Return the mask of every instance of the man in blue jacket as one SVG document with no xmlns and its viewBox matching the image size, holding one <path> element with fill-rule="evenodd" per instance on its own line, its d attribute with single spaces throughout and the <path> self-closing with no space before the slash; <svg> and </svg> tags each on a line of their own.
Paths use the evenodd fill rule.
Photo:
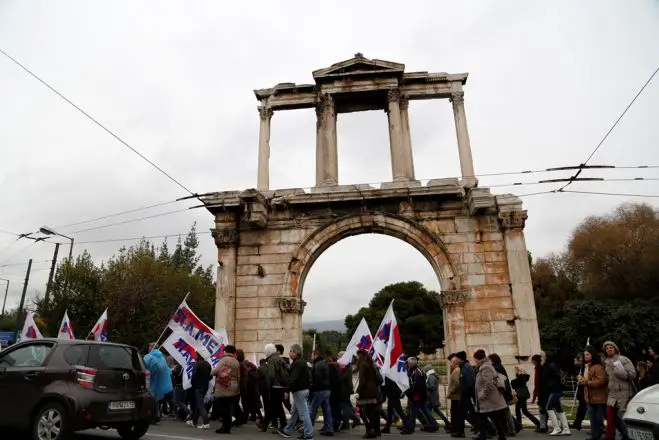
<svg viewBox="0 0 659 440">
<path fill-rule="evenodd" d="M 149 352 L 144 358 L 144 362 L 150 374 L 150 391 L 154 396 L 158 402 L 156 409 L 156 418 L 155 423 L 159 422 L 161 416 L 160 409 L 161 402 L 167 394 L 172 392 L 173 388 L 170 370 L 162 353 L 157 347 L 154 342 L 149 345 Z"/>
</svg>

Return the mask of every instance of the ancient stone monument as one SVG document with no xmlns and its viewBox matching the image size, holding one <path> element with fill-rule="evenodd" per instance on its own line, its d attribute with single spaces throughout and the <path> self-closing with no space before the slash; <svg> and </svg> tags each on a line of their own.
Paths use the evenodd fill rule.
<svg viewBox="0 0 659 440">
<path fill-rule="evenodd" d="M 255 90 L 260 118 L 258 180 L 257 189 L 215 193 L 204 196 L 204 202 L 215 218 L 214 238 L 219 251 L 215 327 L 225 327 L 232 342 L 244 349 L 249 358 L 254 351 L 260 355 L 267 342 L 280 342 L 285 346 L 301 342 L 301 318 L 305 305 L 302 294 L 305 279 L 312 264 L 328 247 L 346 237 L 366 233 L 378 233 L 397 237 L 418 249 L 432 266 L 443 288 L 438 300 L 443 307 L 447 352 L 482 348 L 499 353 L 507 366 L 540 351 L 539 335 L 528 259 L 523 230 L 527 216 L 520 199 L 511 195 L 493 196 L 488 189 L 477 187 L 465 114 L 463 89 L 468 74 L 405 72 L 403 64 L 366 58 L 357 53 L 353 58 L 313 72 L 315 84 L 281 83 L 272 88 Z M 393 180 L 377 188 L 367 185 L 339 185 L 338 172 L 336 123 L 338 113 L 383 109 L 388 115 Z M 317 116 L 316 159 L 316 186 L 309 191 L 298 189 L 277 191 L 269 189 L 269 152 L 270 124 L 274 111 L 315 107 Z M 415 179 L 407 104 L 412 100 L 449 98 L 453 107 L 462 179 L 434 179 L 423 186 Z"/>
</svg>

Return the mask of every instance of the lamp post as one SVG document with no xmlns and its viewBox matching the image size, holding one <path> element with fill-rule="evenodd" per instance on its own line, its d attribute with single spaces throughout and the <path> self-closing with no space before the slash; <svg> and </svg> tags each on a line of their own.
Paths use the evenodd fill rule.
<svg viewBox="0 0 659 440">
<path fill-rule="evenodd" d="M 39 230 L 42 234 L 47 235 L 55 235 L 70 240 L 70 245 L 68 261 L 70 266 L 72 263 L 72 253 L 74 242 L 74 238 L 66 236 L 62 234 L 58 233 L 53 229 L 46 226 L 42 226 Z M 54 265 L 52 266 L 46 293 L 45 300 L 46 306 L 48 303 L 50 290 L 52 282 L 52 278 Z M 69 276 L 65 277 L 64 290 L 67 291 Z M 59 245 L 56 245 L 55 254 L 53 262 L 55 262 Z"/>
<path fill-rule="evenodd" d="M 3 316 L 4 318 L 6 302 L 8 293 L 8 289 L 10 281 L 10 280 L 2 278 L 0 278 L 0 280 L 2 280 L 6 282 L 6 288 L 3 303 L 1 316 Z"/>
</svg>

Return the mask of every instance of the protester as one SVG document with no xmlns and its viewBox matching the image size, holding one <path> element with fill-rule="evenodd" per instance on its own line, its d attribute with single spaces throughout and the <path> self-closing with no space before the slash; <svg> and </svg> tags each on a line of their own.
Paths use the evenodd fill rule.
<svg viewBox="0 0 659 440">
<path fill-rule="evenodd" d="M 440 381 L 439 374 L 437 374 L 432 365 L 429 364 L 424 367 L 424 372 L 426 376 L 427 400 L 427 406 L 431 415 L 434 410 L 444 423 L 444 428 L 445 432 L 449 433 L 451 432 L 450 423 L 448 419 L 441 409 L 441 404 L 439 394 L 439 389 Z"/>
<path fill-rule="evenodd" d="M 290 369 L 291 360 L 284 355 L 284 346 L 281 344 L 275 344 L 275 348 L 282 359 L 287 369 Z M 282 403 L 283 403 L 284 408 L 290 412 L 292 408 L 290 400 L 290 394 L 288 389 L 284 386 L 284 394 Z"/>
<path fill-rule="evenodd" d="M 651 386 L 655 384 L 652 377 L 650 373 L 650 369 L 646 361 L 639 361 L 636 366 L 637 372 L 637 378 L 635 382 L 636 388 L 640 391 Z"/>
<path fill-rule="evenodd" d="M 475 387 L 475 372 L 473 367 L 467 361 L 467 355 L 465 351 L 461 351 L 456 354 L 460 367 L 460 406 L 461 410 L 459 414 L 460 418 L 458 422 L 464 429 L 465 420 L 469 422 L 474 432 L 478 424 L 478 420 L 476 416 L 474 405 Z"/>
<path fill-rule="evenodd" d="M 338 427 L 339 431 L 350 427 L 350 420 L 354 418 L 355 414 L 350 399 L 352 394 L 354 394 L 353 375 L 353 366 L 352 361 L 344 366 L 337 364 L 337 368 L 339 373 L 340 389 L 341 396 L 340 397 L 340 410 L 341 416 Z M 337 356 L 339 359 L 344 354 L 340 351 Z"/>
<path fill-rule="evenodd" d="M 538 404 L 540 416 L 539 420 L 540 424 L 538 428 L 536 428 L 536 432 L 540 433 L 544 433 L 548 432 L 548 415 L 546 409 L 546 405 L 548 396 L 546 387 L 542 388 L 540 384 L 540 380 L 542 372 L 542 354 L 537 354 L 532 356 L 532 362 L 534 366 L 534 386 L 532 402 Z"/>
<path fill-rule="evenodd" d="M 204 399 L 208 390 L 211 377 L 211 365 L 199 354 L 197 354 L 197 358 L 196 365 L 191 378 L 192 391 L 194 396 L 193 403 L 193 413 L 191 419 L 186 422 L 192 426 L 196 426 L 201 429 L 210 429 L 209 416 L 204 403 Z M 198 425 L 197 424 L 199 418 L 202 418 L 202 424 Z"/>
<path fill-rule="evenodd" d="M 309 411 L 308 403 L 310 383 L 310 373 L 305 361 L 302 359 L 302 350 L 301 346 L 297 344 L 293 344 L 290 348 L 289 356 L 292 361 L 289 372 L 287 387 L 292 394 L 293 400 L 291 415 L 289 422 L 283 429 L 279 429 L 278 432 L 283 438 L 290 438 L 299 418 L 301 418 L 304 429 L 300 439 L 313 439 L 313 427 Z"/>
<path fill-rule="evenodd" d="M 450 366 L 450 373 L 447 393 L 447 397 L 450 401 L 451 436 L 457 438 L 461 438 L 465 437 L 465 427 L 464 418 L 460 416 L 460 364 L 460 359 L 453 353 L 449 355 L 448 359 L 451 363 Z"/>
<path fill-rule="evenodd" d="M 144 362 L 150 374 L 150 391 L 158 402 L 156 406 L 156 417 L 153 423 L 159 423 L 161 416 L 160 404 L 168 393 L 173 392 L 173 388 L 171 376 L 171 371 L 168 366 L 164 356 L 155 343 L 149 344 L 148 353 L 144 358 Z"/>
<path fill-rule="evenodd" d="M 184 420 L 190 418 L 192 414 L 186 404 L 186 391 L 183 387 L 183 367 L 177 363 L 173 368 L 172 375 L 173 379 L 172 380 L 174 389 L 173 402 L 175 410 L 175 415 Z"/>
<path fill-rule="evenodd" d="M 543 352 L 541 354 L 541 372 L 540 385 L 541 391 L 546 397 L 545 409 L 552 423 L 553 429 L 550 435 L 554 436 L 559 435 L 569 435 L 571 434 L 567 418 L 562 406 L 561 401 L 563 386 L 561 376 L 561 372 L 557 365 Z"/>
<path fill-rule="evenodd" d="M 418 361 L 416 357 L 408 357 L 407 362 L 409 386 L 405 393 L 408 399 L 409 413 L 406 421 L 406 425 L 401 434 L 411 434 L 415 432 L 416 418 L 420 412 L 426 420 L 426 426 L 424 426 L 424 431 L 431 432 L 435 432 L 439 429 L 439 425 L 433 417 L 427 407 L 427 397 L 426 378 L 424 374 L 418 367 Z"/>
<path fill-rule="evenodd" d="M 283 402 L 286 385 L 288 381 L 288 370 L 283 360 L 277 351 L 274 344 L 267 344 L 265 347 L 266 360 L 265 365 L 265 393 L 263 396 L 265 408 L 265 414 L 261 424 L 256 424 L 260 429 L 265 432 L 271 422 L 278 423 L 278 428 L 283 429 L 286 425 L 286 419 L 284 411 Z"/>
<path fill-rule="evenodd" d="M 224 349 L 224 353 L 211 373 L 215 378 L 215 399 L 213 405 L 218 405 L 218 412 L 222 425 L 215 432 L 221 434 L 227 434 L 231 432 L 232 424 L 232 415 L 233 409 L 237 403 L 240 395 L 240 365 L 236 357 L 236 348 L 232 345 L 227 345 Z"/>
<path fill-rule="evenodd" d="M 583 373 L 578 376 L 578 383 L 584 388 L 584 399 L 587 404 L 591 429 L 590 440 L 599 440 L 602 435 L 602 426 L 606 410 L 606 406 L 608 397 L 607 376 L 598 354 L 593 347 L 588 347 L 584 352 L 583 358 L 584 364 Z"/>
<path fill-rule="evenodd" d="M 608 378 L 607 421 L 607 427 L 605 436 L 607 440 L 614 440 L 616 428 L 627 440 L 628 435 L 623 416 L 626 409 L 627 405 L 633 394 L 633 382 L 636 377 L 636 372 L 633 364 L 628 358 L 620 354 L 618 346 L 613 341 L 606 341 L 603 345 L 603 349 L 605 353 L 605 368 Z"/>
<path fill-rule="evenodd" d="M 507 432 L 509 436 L 515 436 L 517 432 L 517 426 L 513 417 L 510 411 L 509 405 L 515 404 L 514 399 L 513 390 L 510 384 L 507 372 L 499 355 L 495 353 L 491 353 L 488 357 L 491 361 L 494 368 L 501 375 L 500 377 L 503 381 L 502 393 L 507 404 L 505 411 L 505 416 L 507 427 Z"/>
<path fill-rule="evenodd" d="M 385 377 L 384 384 L 384 392 L 387 402 L 386 423 L 384 429 L 382 429 L 381 433 L 389 434 L 391 425 L 393 424 L 396 416 L 401 420 L 405 420 L 405 413 L 402 407 L 401 398 L 402 393 L 398 385 L 388 377 Z"/>
<path fill-rule="evenodd" d="M 486 357 L 485 351 L 481 349 L 474 352 L 474 358 L 478 366 L 478 370 L 475 381 L 476 403 L 476 410 L 480 416 L 479 440 L 486 440 L 487 436 L 488 417 L 493 420 L 496 428 L 499 440 L 506 440 L 507 425 L 505 409 L 508 407 L 501 391 L 503 387 L 499 375 L 492 364 L 492 361 Z"/>
<path fill-rule="evenodd" d="M 582 424 L 586 414 L 586 404 L 584 394 L 584 385 L 577 383 L 576 397 L 578 404 L 577 410 L 574 422 L 570 426 L 572 429 L 581 430 Z M 579 352 L 575 357 L 574 364 L 577 375 L 583 375 L 584 367 L 583 355 Z"/>
<path fill-rule="evenodd" d="M 523 428 L 522 419 L 522 413 L 535 425 L 536 429 L 540 427 L 540 422 L 528 409 L 527 402 L 530 397 L 530 393 L 527 384 L 530 378 L 530 377 L 521 366 L 515 366 L 515 377 L 511 382 L 511 386 L 517 394 L 517 401 L 515 404 L 515 410 L 517 429 L 520 430 Z"/>
<path fill-rule="evenodd" d="M 313 395 L 311 399 L 311 407 L 310 412 L 311 420 L 315 422 L 318 409 L 322 407 L 323 417 L 323 428 L 320 435 L 329 436 L 333 436 L 333 428 L 332 415 L 330 403 L 330 370 L 321 355 L 316 355 L 313 361 L 311 376 L 311 388 Z"/>
<path fill-rule="evenodd" d="M 382 379 L 369 353 L 364 350 L 359 350 L 357 354 L 357 369 L 359 373 L 359 379 L 357 391 L 357 404 L 360 408 L 365 425 L 366 431 L 364 438 L 377 438 L 381 436 L 380 427 L 380 420 L 378 413 L 381 398 L 380 397 L 381 392 L 380 387 Z"/>
</svg>

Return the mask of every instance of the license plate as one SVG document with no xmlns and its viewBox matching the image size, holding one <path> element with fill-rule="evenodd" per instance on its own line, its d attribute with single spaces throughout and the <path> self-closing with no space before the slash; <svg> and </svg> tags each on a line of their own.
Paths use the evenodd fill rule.
<svg viewBox="0 0 659 440">
<path fill-rule="evenodd" d="M 133 401 L 115 401 L 109 403 L 109 410 L 126 410 L 135 409 L 135 402 Z"/>
<path fill-rule="evenodd" d="M 626 429 L 628 429 L 629 437 L 633 440 L 654 440 L 653 432 L 649 431 L 627 426 L 629 427 Z"/>
</svg>

